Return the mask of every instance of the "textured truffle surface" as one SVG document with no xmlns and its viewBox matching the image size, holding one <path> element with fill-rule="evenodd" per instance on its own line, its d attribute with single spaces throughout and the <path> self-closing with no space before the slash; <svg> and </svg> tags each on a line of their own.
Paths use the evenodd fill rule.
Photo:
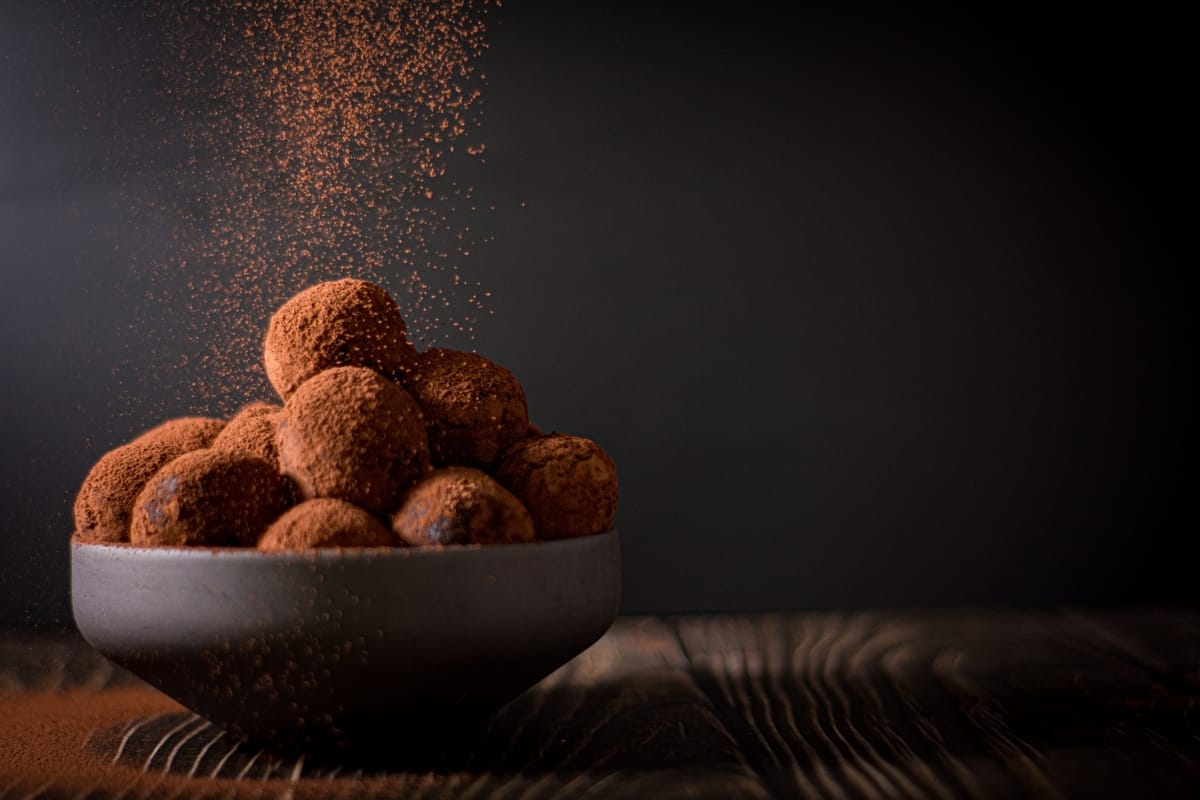
<svg viewBox="0 0 1200 800">
<path fill-rule="evenodd" d="M 274 464 L 278 464 L 278 454 L 275 441 L 277 417 L 283 406 L 262 402 L 255 402 L 245 406 L 236 413 L 211 444 L 212 449 L 233 452 L 241 452 L 256 456 Z"/>
<path fill-rule="evenodd" d="M 166 442 L 151 439 L 131 442 L 110 451 L 100 458 L 85 477 L 74 503 L 75 538 L 80 541 L 92 543 L 128 542 L 131 515 L 136 499 L 149 480 L 166 464 L 182 454 L 178 447 Z"/>
<path fill-rule="evenodd" d="M 614 462 L 598 444 L 587 438 L 566 434 L 555 434 L 520 441 L 504 453 L 496 469 L 496 479 L 520 499 L 532 515 L 538 536 L 543 539 L 567 538 L 601 533 L 610 530 L 614 524 L 618 494 L 618 481 Z"/>
<path fill-rule="evenodd" d="M 164 422 L 139 435 L 134 441 L 159 441 L 175 447 L 180 454 L 210 447 L 212 442 L 225 426 L 224 420 L 207 417 L 181 417 Z"/>
<path fill-rule="evenodd" d="M 130 528 L 130 541 L 136 545 L 253 546 L 265 529 L 287 506 L 285 481 L 274 466 L 259 458 L 245 454 L 205 449 L 184 454 L 164 466 L 151 478 L 135 501 Z"/>
<path fill-rule="evenodd" d="M 436 471 L 412 488 L 406 495 L 400 508 L 393 517 L 392 529 L 405 544 L 413 546 L 463 544 L 496 544 L 529 542 L 535 539 L 534 524 L 530 514 L 517 498 L 484 472 L 469 467 L 447 467 Z"/>
<path fill-rule="evenodd" d="M 268 379 L 282 398 L 288 399 L 304 381 L 329 368 L 340 366 L 366 366 L 388 375 L 402 368 L 415 351 L 407 340 L 406 325 L 394 300 L 384 288 L 366 281 L 348 278 L 318 284 L 301 291 L 280 307 L 270 319 L 264 343 L 264 360 Z"/>
<path fill-rule="evenodd" d="M 337 367 L 325 371 L 305 382 L 287 401 L 278 421 L 276 438 L 281 470 L 296 482 L 304 498 L 333 497 L 345 500 L 376 514 L 391 513 L 398 505 L 404 490 L 429 470 L 429 447 L 420 407 L 410 394 L 402 387 L 370 369 L 359 367 Z"/>
<path fill-rule="evenodd" d="M 364 510 L 348 502 L 331 498 L 315 498 L 303 502 L 291 508 L 270 525 L 258 542 L 258 549 L 271 552 L 334 547 L 383 547 L 396 545 L 395 537 L 381 521 Z"/>
<path fill-rule="evenodd" d="M 425 412 L 432 459 L 435 465 L 460 465 L 489 469 L 504 449 L 527 434 L 529 425 L 526 396 L 517 378 L 507 369 L 478 354 L 442 348 L 432 348 L 413 358 L 400 377 Z"/>
</svg>

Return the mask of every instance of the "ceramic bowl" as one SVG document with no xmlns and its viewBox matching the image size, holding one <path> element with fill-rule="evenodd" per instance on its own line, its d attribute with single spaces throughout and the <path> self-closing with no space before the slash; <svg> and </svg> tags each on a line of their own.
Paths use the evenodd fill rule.
<svg viewBox="0 0 1200 800">
<path fill-rule="evenodd" d="M 382 735 L 431 737 L 491 714 L 596 641 L 615 620 L 620 596 L 619 541 L 616 530 L 604 534 L 551 542 L 480 547 L 333 549 L 280 554 L 233 548 L 159 548 L 73 543 L 71 558 L 72 605 L 77 629 L 97 650 L 206 719 L 244 737 L 308 745 L 376 740 Z"/>
</svg>

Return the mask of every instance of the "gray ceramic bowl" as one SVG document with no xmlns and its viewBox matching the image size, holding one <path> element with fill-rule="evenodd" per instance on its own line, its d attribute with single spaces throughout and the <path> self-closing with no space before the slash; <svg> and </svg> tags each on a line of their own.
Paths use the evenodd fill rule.
<svg viewBox="0 0 1200 800">
<path fill-rule="evenodd" d="M 73 614 L 79 631 L 100 652 L 202 716 L 238 735 L 305 745 L 376 740 L 381 730 L 427 738 L 495 711 L 597 640 L 616 618 L 620 591 L 618 534 L 612 533 L 545 543 L 435 549 L 346 549 L 277 554 L 242 549 L 160 548 L 72 543 L 71 569 Z"/>
</svg>

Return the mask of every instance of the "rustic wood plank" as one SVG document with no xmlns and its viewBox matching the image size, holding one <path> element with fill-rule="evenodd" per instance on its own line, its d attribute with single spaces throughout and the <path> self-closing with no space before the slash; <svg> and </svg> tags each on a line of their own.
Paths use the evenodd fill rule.
<svg viewBox="0 0 1200 800">
<path fill-rule="evenodd" d="M 761 777 L 777 796 L 860 797 L 1035 797 L 1126 796 L 1193 797 L 1200 793 L 1200 747 L 1176 725 L 1170 729 L 1138 712 L 1140 705 L 1163 691 L 1154 675 L 1098 646 L 1089 632 L 1066 625 L 1059 615 L 1031 611 L 969 611 L 800 614 L 680 618 L 674 622 L 695 675 Z M 1176 724 L 1187 715 L 1181 709 L 1171 717 Z"/>
<path fill-rule="evenodd" d="M 600 642 L 450 748 L 386 763 L 332 763 L 315 758 L 266 752 L 237 742 L 96 656 L 81 641 L 52 633 L 0 632 L 0 720 L 1 746 L 5 731 L 24 724 L 22 737 L 46 737 L 49 767 L 23 775 L 0 751 L 0 797 L 397 797 L 522 800 L 625 797 L 1034 798 L 1200 797 L 1200 740 L 1196 727 L 1200 665 L 1200 613 L 1185 609 L 1038 610 L 922 610 L 623 618 Z M 95 720 L 84 736 L 78 725 Z"/>
</svg>

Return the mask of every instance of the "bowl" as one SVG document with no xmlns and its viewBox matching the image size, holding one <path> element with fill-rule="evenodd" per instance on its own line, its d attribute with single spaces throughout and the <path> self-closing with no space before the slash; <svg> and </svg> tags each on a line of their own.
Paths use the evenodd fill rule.
<svg viewBox="0 0 1200 800">
<path fill-rule="evenodd" d="M 619 541 L 616 530 L 594 536 L 527 544 L 417 548 L 326 549 L 276 554 L 236 548 L 187 548 L 71 543 L 72 612 L 79 631 L 96 650 L 201 716 L 241 737 L 288 744 L 344 746 L 408 736 L 432 742 L 466 723 L 486 718 L 596 641 L 615 620 L 620 596 Z"/>
</svg>

